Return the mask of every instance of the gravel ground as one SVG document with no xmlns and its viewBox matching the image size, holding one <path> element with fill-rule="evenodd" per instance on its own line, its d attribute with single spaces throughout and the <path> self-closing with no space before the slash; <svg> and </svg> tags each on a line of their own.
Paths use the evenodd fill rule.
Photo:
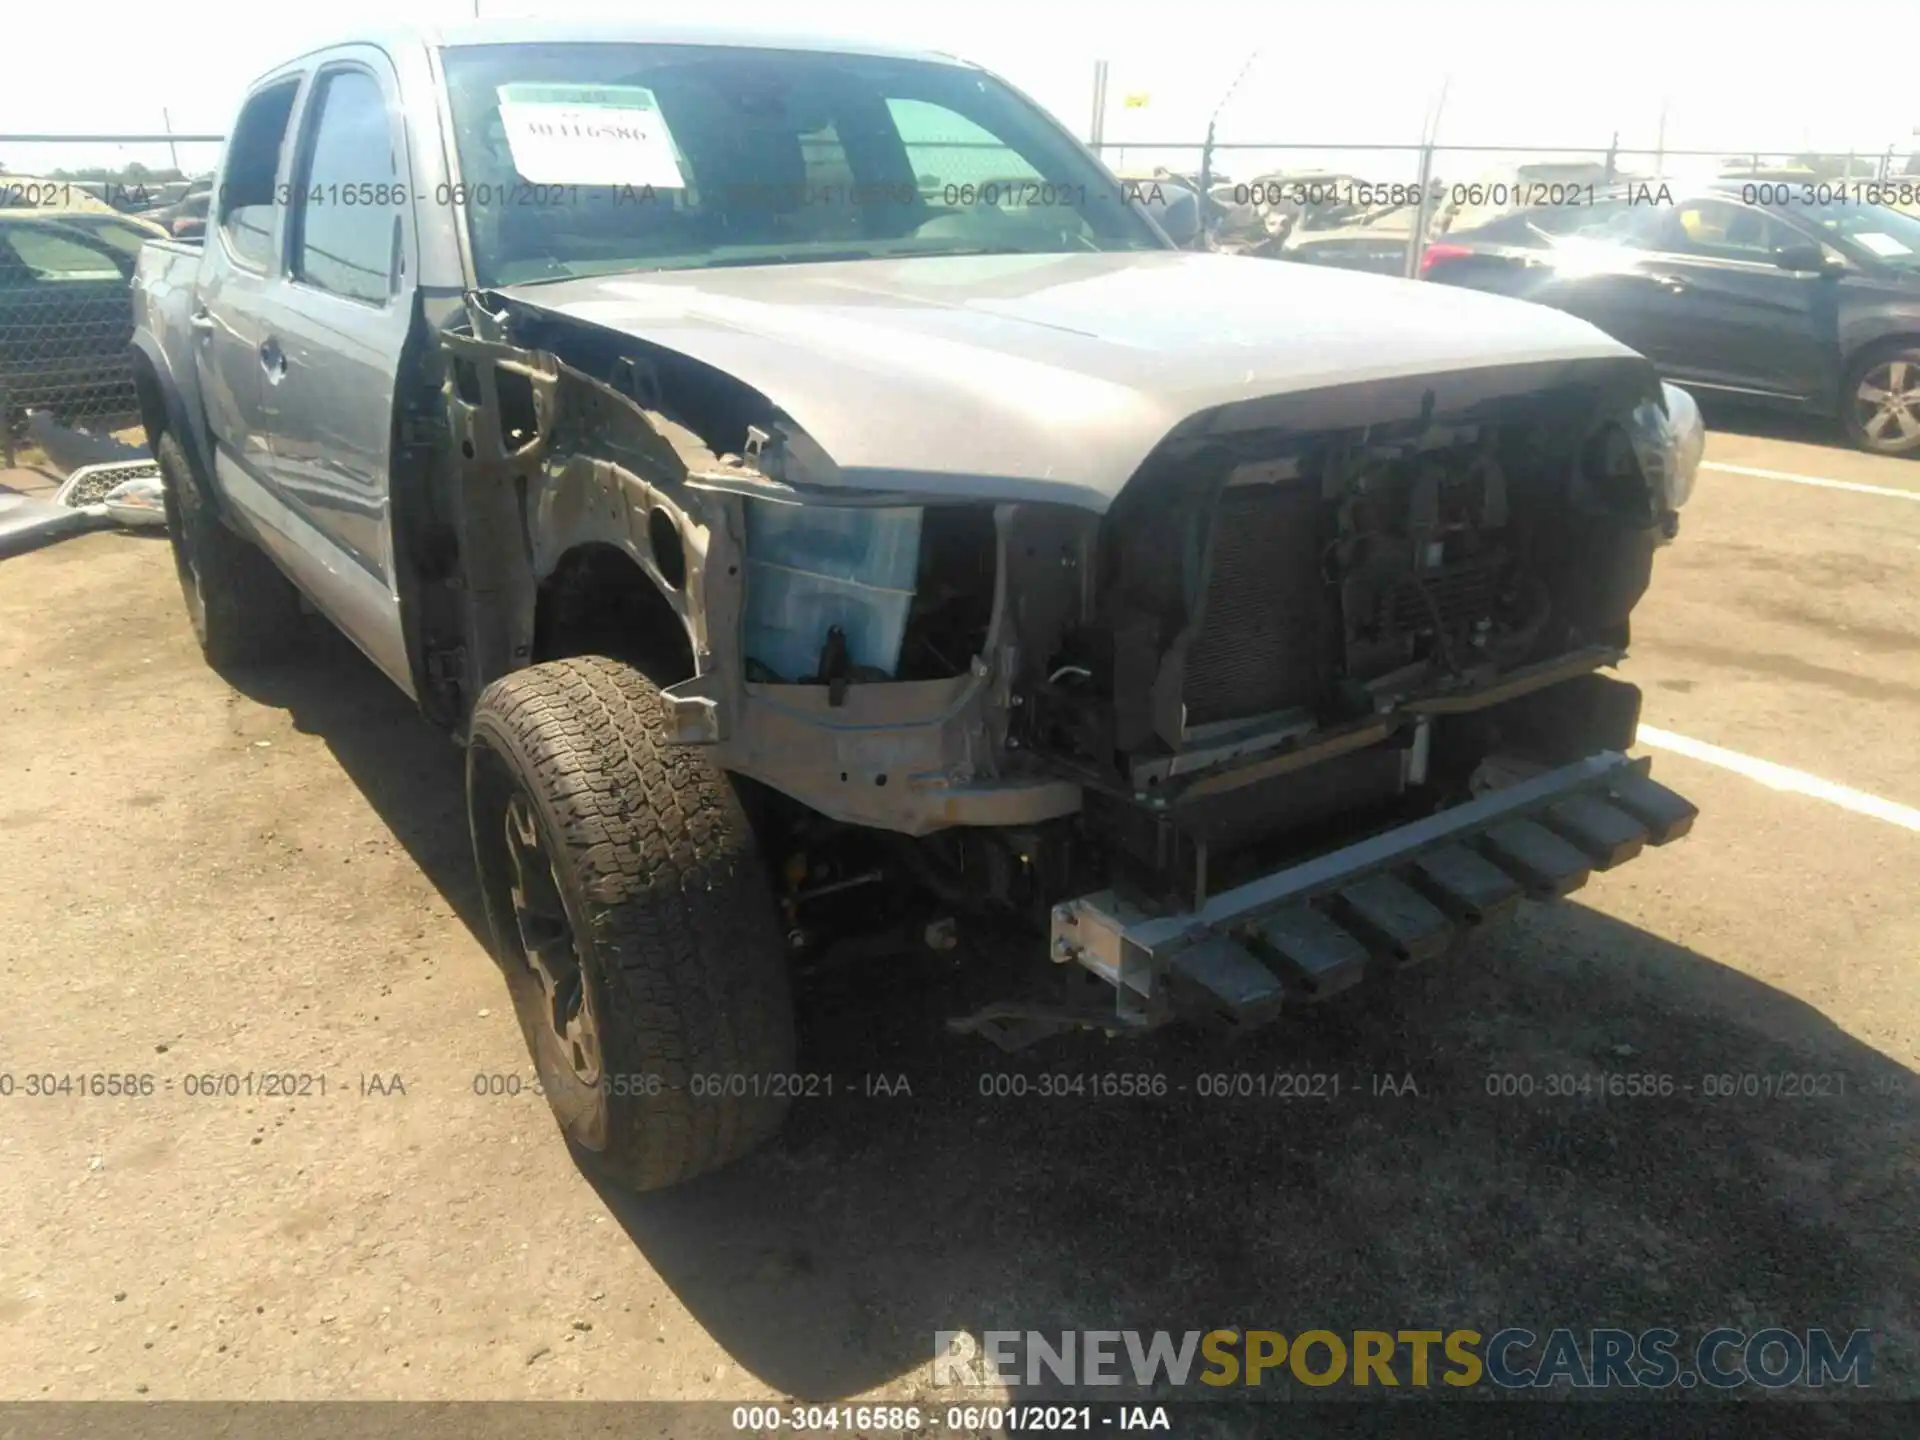
<svg viewBox="0 0 1920 1440">
<path fill-rule="evenodd" d="M 0 564 L 0 1070 L 15 1077 L 0 1112 L 0 1399 L 928 1399 L 935 1330 L 1619 1327 L 1873 1329 L 1875 1393 L 1917 1396 L 1920 835 L 1683 758 L 1655 754 L 1655 774 L 1702 805 L 1694 835 L 1517 922 L 1465 963 L 1429 969 L 1221 1048 L 1179 1032 L 1132 1044 L 1088 1037 L 1009 1057 L 942 1033 L 993 936 L 803 984 L 803 1069 L 835 1079 L 835 1096 L 801 1103 L 778 1144 L 726 1173 L 644 1200 L 599 1191 L 576 1171 L 537 1096 L 475 1093 L 532 1079 L 502 981 L 485 948 L 462 820 L 459 756 L 350 647 L 319 625 L 306 663 L 225 684 L 197 660 L 162 541 L 98 533 Z M 1647 688 L 1646 722 L 1920 806 L 1920 504 L 1709 471 L 1639 615 L 1628 676 Z M 1859 457 L 1780 433 L 1715 433 L 1710 460 L 1920 491 L 1920 467 Z M 1667 1099 L 1494 1098 L 1488 1077 L 1593 1072 L 1669 1075 Z M 997 1075 L 1157 1074 L 1170 1092 L 1158 1101 L 982 1096 Z M 1199 1076 L 1225 1071 L 1339 1076 L 1337 1099 L 1202 1099 Z M 1838 1076 L 1818 1098 L 1708 1098 L 1706 1076 Z M 25 1095 L 30 1073 L 153 1076 L 147 1096 Z M 218 1092 L 268 1074 L 306 1077 L 294 1097 Z"/>
</svg>

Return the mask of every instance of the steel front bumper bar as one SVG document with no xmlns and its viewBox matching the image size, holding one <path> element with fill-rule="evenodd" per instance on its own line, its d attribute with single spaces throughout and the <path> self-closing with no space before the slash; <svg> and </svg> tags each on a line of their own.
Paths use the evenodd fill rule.
<svg viewBox="0 0 1920 1440">
<path fill-rule="evenodd" d="M 1650 761 L 1603 752 L 1220 893 L 1195 912 L 1152 914 L 1135 910 L 1106 890 L 1059 904 L 1052 911 L 1051 941 L 1054 960 L 1076 962 L 1114 984 L 1120 1025 L 1149 1026 L 1194 1010 L 1220 1012 L 1244 1024 L 1272 1017 L 1287 999 L 1320 1000 L 1361 980 L 1370 965 L 1410 963 L 1445 952 L 1466 930 L 1510 912 L 1523 897 L 1554 899 L 1581 887 L 1593 870 L 1609 869 L 1688 832 L 1697 807 L 1649 778 Z"/>
</svg>

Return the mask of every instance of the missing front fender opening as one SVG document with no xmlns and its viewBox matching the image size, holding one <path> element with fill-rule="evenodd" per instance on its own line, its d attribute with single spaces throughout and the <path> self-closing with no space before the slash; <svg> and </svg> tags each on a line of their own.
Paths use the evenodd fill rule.
<svg viewBox="0 0 1920 1440">
<path fill-rule="evenodd" d="M 540 421 L 531 378 L 522 371 L 503 365 L 495 366 L 495 380 L 499 406 L 500 431 L 510 451 L 517 452 L 534 443 L 540 437 Z"/>
</svg>

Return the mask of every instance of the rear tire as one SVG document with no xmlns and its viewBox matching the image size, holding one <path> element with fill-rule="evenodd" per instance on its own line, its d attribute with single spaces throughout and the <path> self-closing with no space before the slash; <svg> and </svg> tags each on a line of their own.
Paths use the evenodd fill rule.
<svg viewBox="0 0 1920 1440">
<path fill-rule="evenodd" d="M 1902 456 L 1920 453 L 1920 346 L 1909 342 L 1897 342 L 1868 350 L 1849 367 L 1840 399 L 1840 415 L 1849 440 L 1857 447 L 1875 454 Z"/>
<path fill-rule="evenodd" d="M 638 1192 L 671 1186 L 730 1162 L 772 1135 L 783 1121 L 795 1045 L 783 933 L 754 838 L 730 778 L 696 748 L 667 744 L 658 689 L 634 668 L 604 657 L 586 656 L 537 665 L 498 679 L 480 696 L 471 719 L 467 767 L 469 820 L 494 942 L 546 1096 L 581 1164 Z"/>
<path fill-rule="evenodd" d="M 259 548 L 236 534 L 222 522 L 194 478 L 186 455 L 175 435 L 163 433 L 154 451 L 162 475 L 168 530 L 176 568 L 193 631 L 207 662 L 217 670 L 280 657 L 297 641 L 301 618 L 298 592 Z"/>
</svg>

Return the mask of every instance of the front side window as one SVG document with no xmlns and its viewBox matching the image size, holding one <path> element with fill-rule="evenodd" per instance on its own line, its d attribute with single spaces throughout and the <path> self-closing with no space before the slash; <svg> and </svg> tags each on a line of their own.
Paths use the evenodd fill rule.
<svg viewBox="0 0 1920 1440">
<path fill-rule="evenodd" d="M 361 70 L 342 69 L 323 76 L 303 174 L 293 197 L 297 224 L 292 271 L 296 280 L 323 291 L 374 304 L 385 304 L 396 279 L 402 200 L 393 134 L 384 93 L 375 77 Z"/>
<path fill-rule="evenodd" d="M 1165 247 L 1108 176 L 1049 118 L 988 75 L 959 65 L 870 56 L 709 46 L 551 44 L 452 48 L 443 57 L 462 178 L 446 199 L 464 207 L 478 283 L 488 285 L 612 272 L 947 254 L 1058 253 Z"/>
</svg>

